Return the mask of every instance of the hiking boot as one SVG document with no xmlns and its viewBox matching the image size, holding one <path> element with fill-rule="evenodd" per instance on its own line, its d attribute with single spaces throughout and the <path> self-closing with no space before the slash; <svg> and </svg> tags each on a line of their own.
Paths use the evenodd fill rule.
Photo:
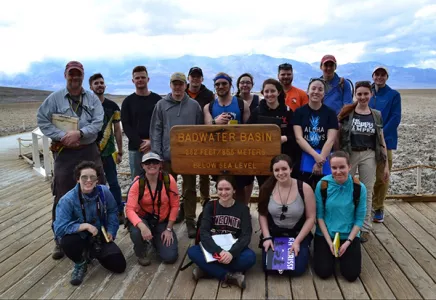
<svg viewBox="0 0 436 300">
<path fill-rule="evenodd" d="M 143 266 L 149 266 L 151 263 L 151 259 L 146 255 L 142 256 L 144 257 L 138 257 L 138 264 L 142 265 Z"/>
<path fill-rule="evenodd" d="M 180 208 L 178 214 L 178 215 L 175 222 L 177 225 L 177 223 L 181 223 L 185 218 L 184 208 L 183 203 L 180 204 Z"/>
<path fill-rule="evenodd" d="M 370 236 L 370 233 L 368 232 L 361 232 L 360 238 L 360 242 L 363 243 L 367 242 Z"/>
<path fill-rule="evenodd" d="M 188 237 L 191 238 L 196 238 L 197 232 L 196 226 L 195 225 L 193 221 L 189 221 L 185 223 L 187 224 L 186 225 L 188 233 Z"/>
<path fill-rule="evenodd" d="M 192 277 L 194 281 L 197 281 L 202 278 L 206 277 L 206 273 L 198 267 L 195 267 L 192 272 Z"/>
<path fill-rule="evenodd" d="M 230 285 L 235 285 L 241 288 L 241 289 L 245 289 L 246 288 L 245 275 L 239 272 L 234 272 L 236 273 L 227 273 L 226 277 L 225 282 Z"/>
<path fill-rule="evenodd" d="M 64 252 L 59 243 L 56 239 L 55 241 L 55 246 L 52 253 L 52 257 L 54 260 L 58 260 L 64 257 Z"/>
<path fill-rule="evenodd" d="M 375 210 L 373 220 L 373 222 L 380 223 L 382 223 L 384 220 L 384 211 L 380 209 L 379 210 Z"/>
<path fill-rule="evenodd" d="M 85 259 L 83 262 L 78 264 L 76 263 L 73 270 L 70 283 L 75 286 L 79 285 L 82 283 L 87 271 L 87 264 Z"/>
</svg>

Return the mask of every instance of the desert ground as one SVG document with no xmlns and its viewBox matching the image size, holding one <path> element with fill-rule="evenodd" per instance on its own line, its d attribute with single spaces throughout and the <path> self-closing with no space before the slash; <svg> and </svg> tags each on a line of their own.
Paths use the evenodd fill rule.
<svg viewBox="0 0 436 300">
<path fill-rule="evenodd" d="M 402 119 L 399 131 L 399 138 L 398 149 L 394 152 L 393 169 L 402 168 L 420 163 L 436 167 L 436 137 L 434 133 L 436 129 L 436 121 L 434 117 L 436 110 L 436 90 L 400 90 L 402 98 Z M 33 130 L 36 126 L 36 111 L 48 92 L 32 94 L 31 90 L 26 90 L 25 95 L 20 94 L 19 90 L 4 88 L 0 88 L 0 136 Z M 390 194 L 416 194 L 416 169 L 397 172 L 392 172 L 391 177 L 391 183 Z M 434 183 L 436 179 L 436 171 L 431 169 L 424 169 L 422 176 L 422 183 L 423 193 L 436 194 Z M 119 166 L 119 172 L 129 172 L 127 149 L 127 140 L 124 135 L 124 150 L 126 154 L 123 161 Z M 119 177 L 123 191 L 127 191 L 130 181 L 129 176 L 121 175 Z M 108 96 L 121 105 L 123 96 Z M 258 194 L 256 186 L 253 194 Z"/>
</svg>

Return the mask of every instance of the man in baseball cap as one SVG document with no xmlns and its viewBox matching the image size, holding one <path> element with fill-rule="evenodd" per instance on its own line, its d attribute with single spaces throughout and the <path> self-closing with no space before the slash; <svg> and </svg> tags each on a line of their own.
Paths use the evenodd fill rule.
<svg viewBox="0 0 436 300">
<path fill-rule="evenodd" d="M 91 161 L 95 162 L 99 170 L 99 184 L 106 184 L 101 157 L 96 140 L 103 124 L 104 112 L 101 102 L 95 94 L 89 91 L 84 90 L 82 86 L 84 75 L 84 69 L 82 64 L 77 61 L 71 61 L 66 64 L 64 75 L 66 82 L 66 87 L 51 94 L 46 98 L 39 108 L 37 114 L 37 122 L 38 126 L 43 133 L 52 140 L 51 149 L 54 160 L 54 172 L 52 190 L 54 197 L 54 202 L 52 214 L 52 222 L 56 217 L 56 207 L 58 202 L 63 195 L 74 188 L 77 183 L 72 175 L 76 165 L 83 161 Z M 78 124 L 76 129 L 66 130 L 59 126 L 55 114 L 58 114 L 76 119 Z M 56 244 L 52 256 L 53 259 L 59 259 L 63 257 L 64 253 L 59 243 L 59 239 L 55 237 Z"/>
<path fill-rule="evenodd" d="M 338 114 L 344 105 L 352 103 L 353 95 L 352 86 L 350 81 L 342 77 L 340 77 L 336 74 L 337 62 L 336 57 L 330 54 L 327 54 L 322 57 L 320 64 L 320 68 L 324 74 L 320 77 L 326 82 L 327 87 L 324 98 L 323 103 L 327 106 L 332 109 Z"/>
<path fill-rule="evenodd" d="M 176 81 L 179 81 L 185 83 L 183 84 L 187 84 L 186 76 L 182 73 L 180 72 L 176 72 L 172 74 L 170 78 L 170 83 L 172 83 Z"/>
<path fill-rule="evenodd" d="M 399 92 L 391 88 L 386 84 L 389 74 L 388 68 L 384 66 L 376 66 L 373 71 L 372 76 L 374 82 L 374 86 L 372 98 L 370 99 L 369 106 L 381 112 L 383 121 L 383 130 L 384 138 L 386 143 L 388 160 L 389 171 L 391 171 L 393 161 L 392 160 L 392 151 L 397 149 L 398 135 L 398 128 L 400 124 L 402 111 L 401 108 L 401 96 Z M 373 199 L 372 204 L 374 211 L 373 221 L 380 223 L 384 221 L 384 203 L 389 186 L 389 179 L 385 182 L 383 176 L 384 162 L 377 164 L 376 181 L 374 187 Z"/>
</svg>

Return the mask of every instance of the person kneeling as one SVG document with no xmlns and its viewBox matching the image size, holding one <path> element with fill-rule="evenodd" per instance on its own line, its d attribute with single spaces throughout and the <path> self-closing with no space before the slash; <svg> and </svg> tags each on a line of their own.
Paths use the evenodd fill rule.
<svg viewBox="0 0 436 300">
<path fill-rule="evenodd" d="M 179 198 L 176 180 L 169 174 L 162 171 L 162 159 L 157 153 L 149 152 L 142 157 L 142 168 L 146 173 L 136 177 L 128 193 L 128 198 L 126 206 L 126 212 L 131 239 L 134 245 L 134 251 L 138 259 L 140 265 L 147 266 L 151 264 L 150 258 L 146 255 L 153 244 L 156 249 L 159 256 L 164 263 L 171 264 L 177 260 L 178 256 L 178 244 L 176 235 L 173 231 L 173 227 L 179 210 Z"/>
<path fill-rule="evenodd" d="M 316 233 L 314 241 L 314 269 L 316 274 L 322 278 L 328 278 L 334 273 L 335 257 L 339 257 L 340 265 L 340 270 L 345 279 L 351 282 L 356 280 L 360 274 L 361 270 L 361 253 L 360 230 L 364 221 L 366 213 L 366 187 L 361 183 L 355 183 L 350 173 L 351 167 L 348 154 L 343 151 L 336 151 L 330 157 L 330 163 L 332 174 L 324 177 L 318 183 L 315 190 L 317 217 L 317 224 Z M 334 243 L 334 237 L 339 232 L 340 246 L 338 250 Z M 360 196 L 357 198 L 356 193 L 360 188 Z"/>
<path fill-rule="evenodd" d="M 76 186 L 61 198 L 56 208 L 56 218 L 53 225 L 56 237 L 60 239 L 60 245 L 67 257 L 71 259 L 75 264 L 70 283 L 73 285 L 81 285 L 87 271 L 87 264 L 91 259 L 96 258 L 104 268 L 116 273 L 123 273 L 126 267 L 126 261 L 123 254 L 118 246 L 114 242 L 119 227 L 118 214 L 118 206 L 112 194 L 106 186 L 102 185 L 97 185 L 99 175 L 99 170 L 94 162 L 84 161 L 77 165 L 74 171 L 74 175 L 77 181 Z"/>
<path fill-rule="evenodd" d="M 249 208 L 242 202 L 236 202 L 234 198 L 235 188 L 235 183 L 229 178 L 220 176 L 217 180 L 217 191 L 219 200 L 209 201 L 204 207 L 200 230 L 200 245 L 191 246 L 188 250 L 188 256 L 198 267 L 194 268 L 193 273 L 194 281 L 206 276 L 211 276 L 220 280 L 226 285 L 233 284 L 238 286 L 242 289 L 246 288 L 245 276 L 243 273 L 252 267 L 256 261 L 256 255 L 248 246 L 251 240 L 252 229 Z M 228 251 L 223 249 L 214 241 L 213 235 L 231 234 L 236 241 Z M 202 247 L 214 257 L 217 261 L 207 263 Z"/>
<path fill-rule="evenodd" d="M 271 164 L 271 170 L 273 174 L 263 185 L 260 190 L 258 207 L 260 228 L 262 232 L 260 247 L 264 250 L 262 254 L 262 260 L 264 271 L 267 271 L 267 265 L 266 261 L 267 253 L 270 248 L 274 251 L 274 240 L 280 237 L 295 238 L 287 255 L 291 255 L 294 251 L 295 258 L 294 269 L 287 271 L 290 276 L 298 276 L 303 274 L 307 267 L 309 260 L 309 247 L 313 237 L 311 230 L 315 224 L 316 210 L 314 195 L 312 188 L 307 184 L 295 179 L 291 178 L 292 166 L 292 160 L 287 154 L 280 154 L 272 159 Z"/>
</svg>

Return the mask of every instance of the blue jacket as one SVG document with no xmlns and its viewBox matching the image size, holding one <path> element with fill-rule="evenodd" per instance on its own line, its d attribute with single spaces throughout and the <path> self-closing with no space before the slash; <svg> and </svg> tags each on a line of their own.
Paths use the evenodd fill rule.
<svg viewBox="0 0 436 300">
<path fill-rule="evenodd" d="M 362 227 L 366 214 L 366 203 L 367 191 L 365 186 L 361 183 L 361 189 L 360 200 L 356 209 L 353 200 L 353 180 L 350 174 L 345 183 L 341 185 L 334 180 L 332 175 L 327 175 L 321 179 L 318 183 L 315 190 L 316 204 L 316 214 L 317 219 L 323 219 L 326 225 L 328 231 L 331 238 L 338 232 L 340 233 L 340 239 L 347 239 L 354 225 Z M 321 193 L 321 180 L 326 180 L 328 183 L 326 205 L 323 204 Z M 318 224 L 317 223 L 316 232 L 317 235 L 323 236 Z M 360 237 L 360 233 L 358 233 L 357 237 Z"/>
<path fill-rule="evenodd" d="M 76 183 L 76 186 L 62 197 L 59 201 L 56 207 L 56 218 L 53 225 L 56 238 L 61 238 L 66 235 L 76 233 L 79 228 L 80 224 L 84 223 L 84 220 L 81 208 L 78 191 L 80 185 Z M 115 240 L 115 238 L 119 227 L 118 214 L 118 208 L 115 200 L 112 194 L 106 186 L 101 185 L 104 195 L 104 200 L 106 204 L 107 216 L 107 232 L 111 234 Z M 95 219 L 96 223 L 91 225 L 96 226 L 101 233 L 101 225 L 100 218 L 97 217 L 97 212 L 96 201 L 98 201 L 98 195 L 97 188 L 90 194 L 83 194 L 84 203 L 87 222 L 91 224 L 91 220 Z M 86 236 L 86 232 L 80 232 L 80 234 L 84 239 Z M 104 212 L 103 206 L 101 204 L 101 211 Z"/>
<path fill-rule="evenodd" d="M 343 90 L 340 84 L 340 78 L 335 72 L 333 79 L 326 83 L 329 87 L 325 94 L 324 98 L 323 103 L 335 111 L 337 116 L 344 105 L 353 103 L 353 97 L 351 87 L 348 81 L 344 79 Z"/>
<path fill-rule="evenodd" d="M 386 144 L 388 150 L 397 150 L 398 134 L 398 127 L 401 121 L 401 97 L 399 93 L 395 90 L 391 89 L 387 84 L 385 87 L 379 89 L 377 93 L 373 89 L 373 96 L 370 100 L 369 105 L 372 108 L 380 111 L 382 115 L 383 121 L 383 132 Z"/>
</svg>

